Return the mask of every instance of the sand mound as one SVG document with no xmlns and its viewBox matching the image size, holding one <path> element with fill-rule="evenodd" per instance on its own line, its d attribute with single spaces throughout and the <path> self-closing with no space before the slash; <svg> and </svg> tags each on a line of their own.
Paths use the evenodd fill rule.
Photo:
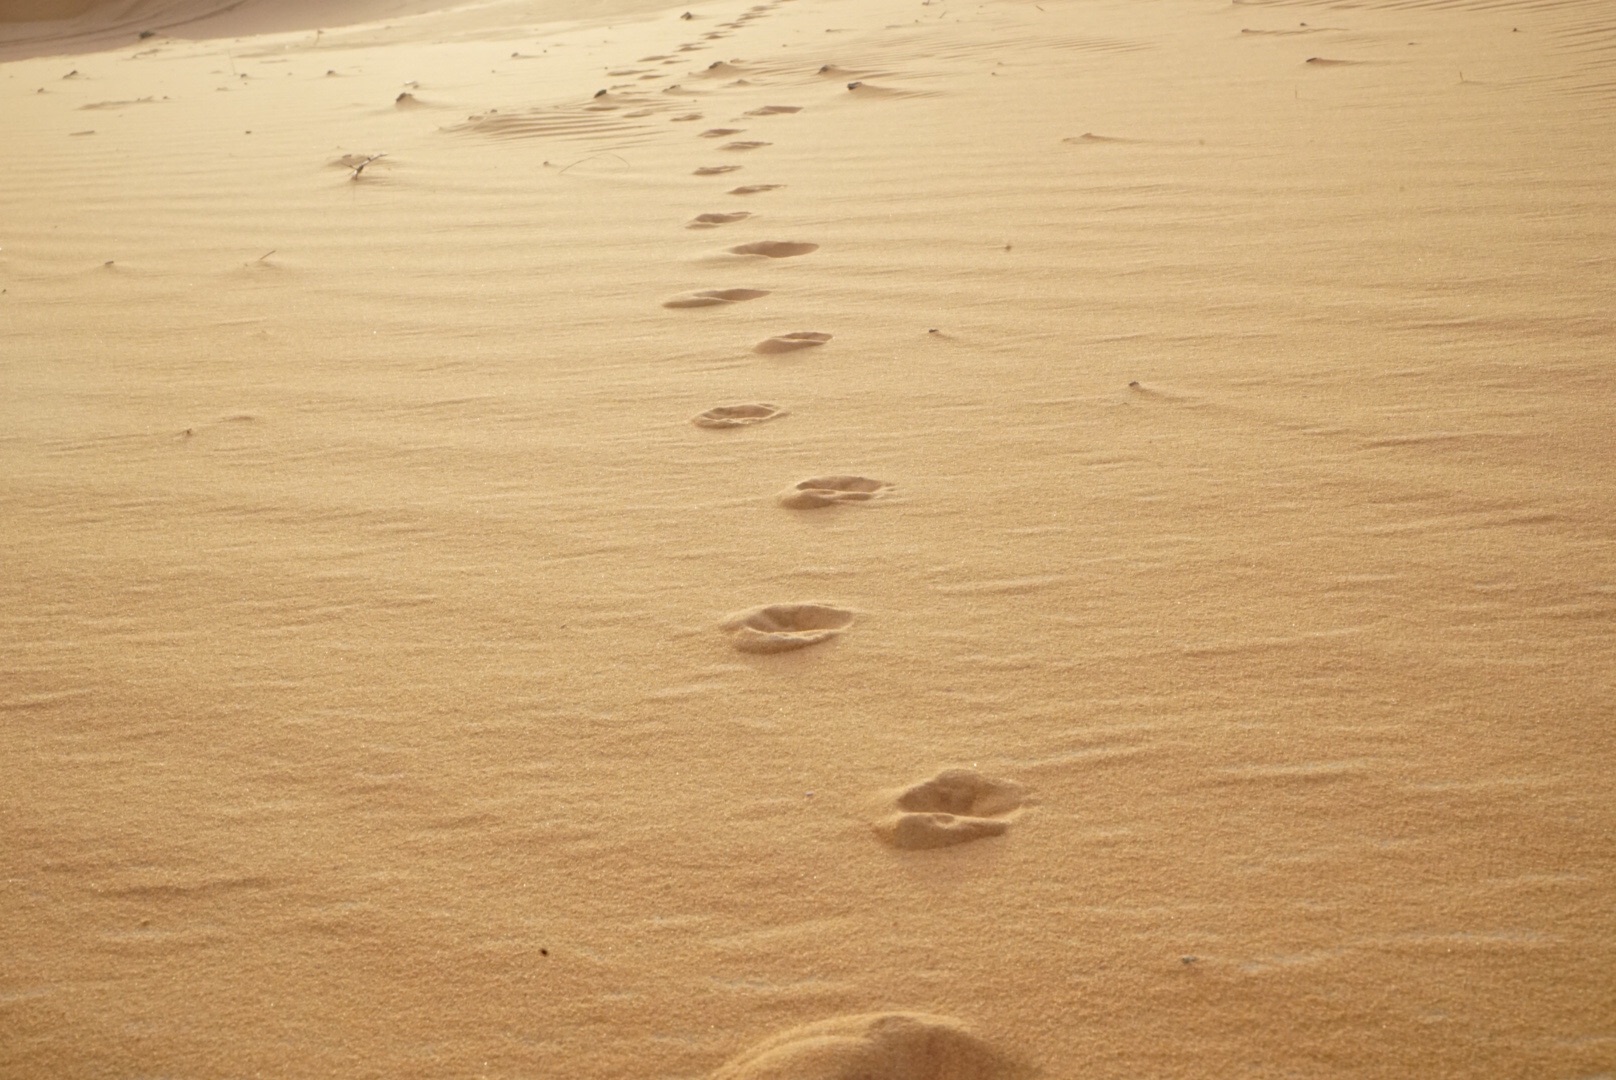
<svg viewBox="0 0 1616 1080">
<path fill-rule="evenodd" d="M 1022 1080 L 1033 1073 L 989 1045 L 953 1019 L 909 1013 L 883 1013 L 839 1018 L 791 1029 L 754 1047 L 713 1073 L 713 1080 Z"/>
</svg>

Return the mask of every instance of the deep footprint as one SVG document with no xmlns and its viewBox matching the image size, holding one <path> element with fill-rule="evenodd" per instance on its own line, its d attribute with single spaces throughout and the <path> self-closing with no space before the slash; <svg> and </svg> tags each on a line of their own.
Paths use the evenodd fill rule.
<svg viewBox="0 0 1616 1080">
<path fill-rule="evenodd" d="M 727 429 L 754 425 L 787 415 L 787 409 L 768 403 L 749 403 L 712 408 L 694 417 L 691 422 L 698 427 L 717 429 Z"/>
<path fill-rule="evenodd" d="M 778 498 L 782 506 L 794 509 L 809 509 L 825 507 L 847 502 L 868 502 L 882 497 L 892 490 L 893 484 L 860 476 L 834 475 L 815 477 L 801 481 L 781 493 Z"/>
<path fill-rule="evenodd" d="M 799 331 L 771 337 L 754 346 L 754 351 L 761 354 L 779 354 L 819 346 L 831 340 L 832 334 L 810 331 Z"/>
<path fill-rule="evenodd" d="M 818 244 L 802 242 L 760 241 L 736 246 L 728 249 L 731 254 L 764 256 L 770 258 L 783 258 L 799 256 L 811 253 L 820 249 Z"/>
<path fill-rule="evenodd" d="M 740 221 L 752 216 L 750 212 L 743 212 L 717 213 L 704 213 L 699 215 L 686 224 L 686 228 L 695 229 L 713 228 L 721 225 Z"/>
<path fill-rule="evenodd" d="M 766 654 L 795 650 L 826 641 L 838 635 L 854 622 L 854 612 L 818 602 L 762 606 L 737 613 L 720 622 L 720 628 L 730 634 L 733 646 L 739 651 Z"/>
<path fill-rule="evenodd" d="M 950 769 L 901 791 L 893 800 L 898 812 L 875 823 L 875 831 L 888 845 L 905 850 L 935 849 L 1004 834 L 1026 801 L 1025 789 L 1013 782 L 988 778 L 970 769 Z"/>
<path fill-rule="evenodd" d="M 769 290 L 746 289 L 733 289 L 703 290 L 684 294 L 664 302 L 663 308 L 678 309 L 718 306 L 755 299 L 769 294 Z"/>
<path fill-rule="evenodd" d="M 711 1080 L 956 1080 L 1028 1080 L 1034 1072 L 973 1034 L 964 1025 L 950 1018 L 910 1013 L 882 1013 L 838 1018 L 791 1029 L 759 1043 L 716 1070 Z"/>
</svg>

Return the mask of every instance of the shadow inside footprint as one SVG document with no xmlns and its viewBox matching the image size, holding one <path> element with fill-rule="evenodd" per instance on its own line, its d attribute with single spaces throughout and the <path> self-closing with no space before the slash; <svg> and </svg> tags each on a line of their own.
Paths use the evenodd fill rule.
<svg viewBox="0 0 1616 1080">
<path fill-rule="evenodd" d="M 727 143 L 720 149 L 730 151 L 745 151 L 765 147 L 771 145 L 769 142 L 753 140 L 744 140 Z"/>
<path fill-rule="evenodd" d="M 727 249 L 731 254 L 761 256 L 771 258 L 784 258 L 805 255 L 818 250 L 819 245 L 805 242 L 760 241 L 740 245 Z"/>
<path fill-rule="evenodd" d="M 1013 782 L 988 778 L 971 769 L 950 769 L 900 792 L 893 800 L 898 812 L 875 823 L 875 831 L 887 844 L 907 851 L 945 847 L 1006 833 L 1015 813 L 1026 804 L 1026 789 Z"/>
<path fill-rule="evenodd" d="M 699 137 L 706 138 L 719 138 L 741 133 L 743 129 L 729 128 L 712 128 L 699 133 Z"/>
<path fill-rule="evenodd" d="M 686 228 L 695 229 L 713 228 L 719 225 L 740 221 L 752 216 L 750 212 L 741 211 L 726 213 L 704 213 L 699 215 L 686 224 Z"/>
<path fill-rule="evenodd" d="M 799 331 L 771 337 L 754 346 L 754 351 L 761 354 L 779 354 L 819 346 L 829 341 L 833 336 L 827 333 L 808 331 Z"/>
<path fill-rule="evenodd" d="M 766 192 L 779 189 L 785 186 L 780 184 L 756 184 L 752 185 L 743 185 L 730 190 L 727 194 L 734 195 L 748 195 Z"/>
<path fill-rule="evenodd" d="M 684 294 L 666 301 L 661 305 L 665 308 L 678 309 L 718 306 L 755 299 L 769 294 L 769 290 L 742 289 L 726 289 L 704 290 Z"/>
<path fill-rule="evenodd" d="M 780 494 L 779 501 L 783 506 L 794 509 L 807 509 L 823 507 L 845 502 L 866 502 L 882 497 L 893 488 L 892 484 L 860 476 L 833 475 L 810 478 L 799 482 Z"/>
<path fill-rule="evenodd" d="M 788 410 L 768 403 L 750 403 L 737 405 L 714 407 L 694 417 L 691 422 L 700 427 L 722 429 L 754 425 L 786 415 Z"/>
<path fill-rule="evenodd" d="M 799 603 L 762 606 L 737 613 L 722 621 L 720 627 L 731 635 L 732 644 L 740 651 L 754 653 L 776 653 L 798 649 L 822 642 L 838 635 L 854 622 L 854 613 L 845 609 L 818 603 Z"/>
<path fill-rule="evenodd" d="M 742 170 L 743 166 L 735 165 L 723 165 L 721 166 L 707 166 L 699 167 L 693 171 L 693 175 L 701 176 L 718 175 Z"/>
<path fill-rule="evenodd" d="M 746 116 L 764 116 L 800 113 L 802 106 L 789 106 L 769 105 L 747 111 Z"/>
<path fill-rule="evenodd" d="M 884 1013 L 836 1018 L 791 1029 L 759 1043 L 716 1070 L 711 1080 L 956 1080 L 1027 1080 L 1034 1071 L 971 1033 L 965 1026 L 950 1018 L 910 1013 Z"/>
</svg>

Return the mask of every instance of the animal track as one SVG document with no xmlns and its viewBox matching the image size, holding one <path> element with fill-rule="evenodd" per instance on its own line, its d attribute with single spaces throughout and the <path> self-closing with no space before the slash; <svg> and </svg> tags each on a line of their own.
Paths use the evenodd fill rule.
<svg viewBox="0 0 1616 1080">
<path fill-rule="evenodd" d="M 786 186 L 779 184 L 756 184 L 754 185 L 745 185 L 729 190 L 728 195 L 748 195 L 776 190 Z"/>
<path fill-rule="evenodd" d="M 759 241 L 738 245 L 727 250 L 732 254 L 764 256 L 770 258 L 784 258 L 805 255 L 818 250 L 819 244 L 800 242 L 768 241 Z"/>
<path fill-rule="evenodd" d="M 699 215 L 686 224 L 686 228 L 695 229 L 713 228 L 721 225 L 743 220 L 752 216 L 750 212 L 739 211 L 724 213 L 704 213 Z"/>
<path fill-rule="evenodd" d="M 787 410 L 769 403 L 750 403 L 712 408 L 694 417 L 691 422 L 700 427 L 718 429 L 724 429 L 754 425 L 787 415 Z"/>
<path fill-rule="evenodd" d="M 907 851 L 945 847 L 1006 833 L 1016 813 L 1026 804 L 1025 789 L 1013 782 L 987 778 L 970 769 L 950 769 L 901 791 L 893 801 L 898 812 L 875 823 L 875 831 L 887 844 Z"/>
<path fill-rule="evenodd" d="M 964 1025 L 950 1018 L 910 1013 L 881 1013 L 837 1018 L 791 1029 L 757 1044 L 715 1071 L 711 1080 L 963 1080 L 1028 1080 L 1033 1071 L 971 1033 Z"/>
<path fill-rule="evenodd" d="M 830 340 L 832 335 L 827 333 L 808 331 L 799 331 L 771 337 L 755 346 L 754 351 L 761 354 L 779 354 L 822 345 Z"/>
<path fill-rule="evenodd" d="M 881 498 L 894 488 L 892 484 L 864 477 L 843 475 L 812 477 L 799 482 L 780 494 L 779 501 L 783 506 L 794 509 L 807 509 L 824 507 L 845 502 L 866 502 Z"/>
<path fill-rule="evenodd" d="M 706 307 L 723 305 L 755 299 L 769 294 L 769 290 L 746 289 L 729 289 L 703 290 L 684 294 L 664 302 L 662 307 L 674 309 Z"/>
<path fill-rule="evenodd" d="M 734 647 L 740 651 L 754 653 L 775 653 L 795 650 L 826 641 L 838 635 L 854 622 L 854 612 L 817 602 L 772 605 L 754 608 L 731 615 L 720 624 L 721 629 L 729 633 Z"/>
</svg>

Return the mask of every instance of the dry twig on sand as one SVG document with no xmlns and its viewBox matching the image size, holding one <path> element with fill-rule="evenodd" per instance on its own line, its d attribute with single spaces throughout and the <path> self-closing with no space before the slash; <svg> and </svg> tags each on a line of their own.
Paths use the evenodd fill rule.
<svg viewBox="0 0 1616 1080">
<path fill-rule="evenodd" d="M 367 166 L 376 161 L 387 156 L 386 152 L 369 156 L 355 164 L 350 164 L 349 166 L 353 171 L 350 180 L 357 181 Z"/>
</svg>

